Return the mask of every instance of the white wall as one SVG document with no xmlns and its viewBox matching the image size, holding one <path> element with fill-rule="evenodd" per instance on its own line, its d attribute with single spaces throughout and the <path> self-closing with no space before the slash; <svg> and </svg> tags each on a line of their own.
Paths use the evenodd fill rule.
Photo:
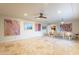
<svg viewBox="0 0 79 59">
<path fill-rule="evenodd" d="M 43 31 L 42 30 L 38 32 L 36 32 L 34 26 L 36 22 L 30 21 L 28 21 L 20 19 L 13 18 L 13 20 L 17 20 L 20 24 L 20 35 L 15 35 L 17 36 L 13 35 L 15 36 L 4 36 L 4 17 L 0 17 L 0 40 L 12 40 L 13 38 L 13 40 L 26 39 L 34 37 L 43 36 Z M 32 23 L 33 25 L 33 30 L 24 30 L 24 26 L 23 28 L 24 22 L 28 23 Z"/>
<path fill-rule="evenodd" d="M 3 26 L 4 26 L 3 23 L 4 25 L 3 19 L 2 21 L 0 17 L 0 40 L 3 39 L 3 29 L 4 31 Z"/>
<path fill-rule="evenodd" d="M 79 21 L 73 21 L 72 24 L 72 31 L 75 33 L 79 33 Z"/>
</svg>

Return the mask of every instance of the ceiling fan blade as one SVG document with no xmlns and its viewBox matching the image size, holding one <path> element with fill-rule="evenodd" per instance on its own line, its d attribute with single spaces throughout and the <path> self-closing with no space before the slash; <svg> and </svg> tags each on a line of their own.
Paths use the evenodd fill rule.
<svg viewBox="0 0 79 59">
<path fill-rule="evenodd" d="M 38 17 L 35 18 L 46 18 L 44 19 L 48 18 L 44 16 L 43 13 L 40 13 Z"/>
</svg>

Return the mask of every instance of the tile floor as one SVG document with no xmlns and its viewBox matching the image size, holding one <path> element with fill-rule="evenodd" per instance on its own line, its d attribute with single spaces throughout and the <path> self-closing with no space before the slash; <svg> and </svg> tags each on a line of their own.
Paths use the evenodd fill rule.
<svg viewBox="0 0 79 59">
<path fill-rule="evenodd" d="M 79 40 L 75 40 L 61 39 L 49 37 L 45 36 L 47 37 L 43 37 L 28 39 L 20 40 L 12 41 L 0 42 L 0 54 L 3 55 L 75 55 L 79 54 Z"/>
</svg>

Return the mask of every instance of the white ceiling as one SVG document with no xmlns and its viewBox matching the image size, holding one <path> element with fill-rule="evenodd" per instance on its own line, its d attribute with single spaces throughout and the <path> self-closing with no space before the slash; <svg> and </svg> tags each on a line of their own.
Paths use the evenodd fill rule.
<svg viewBox="0 0 79 59">
<path fill-rule="evenodd" d="M 62 18 L 65 20 L 70 20 L 79 19 L 79 15 L 78 17 L 79 13 L 79 4 L 75 4 L 65 3 L 46 3 L 48 4 L 44 3 L 15 3 L 17 4 L 13 3 L 8 4 L 6 3 L 3 4 L 4 3 L 0 4 L 0 15 L 3 16 L 8 16 L 13 17 L 22 18 L 26 20 L 30 20 L 42 22 L 47 23 L 49 23 L 61 21 L 61 17 Z M 35 17 L 39 16 L 39 13 L 43 10 L 45 16 L 47 16 L 47 19 L 36 19 Z M 57 13 L 58 9 L 59 10 L 63 13 L 59 14 Z M 29 14 L 28 15 L 28 16 L 25 17 L 24 14 L 25 13 Z"/>
</svg>

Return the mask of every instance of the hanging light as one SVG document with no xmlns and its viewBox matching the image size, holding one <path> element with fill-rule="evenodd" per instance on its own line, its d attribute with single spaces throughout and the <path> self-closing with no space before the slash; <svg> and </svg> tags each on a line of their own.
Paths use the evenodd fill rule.
<svg viewBox="0 0 79 59">
<path fill-rule="evenodd" d="M 64 22 L 61 22 L 61 24 L 64 24 Z"/>
<path fill-rule="evenodd" d="M 40 11 L 39 16 L 35 18 L 40 19 L 47 19 L 46 15 L 45 17 L 44 14 L 44 8 L 41 8 Z"/>
<path fill-rule="evenodd" d="M 59 10 L 56 12 L 60 15 L 63 13 L 61 12 L 63 11 Z M 61 24 L 64 24 L 63 18 L 61 18 Z"/>
<path fill-rule="evenodd" d="M 61 18 L 62 22 L 61 20 L 61 24 L 64 24 L 64 22 L 63 18 Z"/>
</svg>

